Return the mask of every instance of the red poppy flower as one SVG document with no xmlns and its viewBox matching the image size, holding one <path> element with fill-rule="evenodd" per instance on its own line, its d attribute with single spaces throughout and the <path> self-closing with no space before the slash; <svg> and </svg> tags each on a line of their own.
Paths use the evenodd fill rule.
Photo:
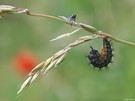
<svg viewBox="0 0 135 101">
<path fill-rule="evenodd" d="M 17 53 L 15 57 L 15 62 L 14 60 L 15 64 L 16 68 L 17 66 L 17 70 L 20 70 L 18 71 L 24 74 L 28 74 L 38 63 L 38 60 L 34 54 L 31 53 L 33 52 L 24 51 L 20 51 L 22 52 Z"/>
</svg>

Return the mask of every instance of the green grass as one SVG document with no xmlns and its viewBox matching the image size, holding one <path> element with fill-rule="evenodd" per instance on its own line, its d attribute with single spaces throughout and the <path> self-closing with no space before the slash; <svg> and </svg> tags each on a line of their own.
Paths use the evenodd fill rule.
<svg viewBox="0 0 135 101">
<path fill-rule="evenodd" d="M 113 46 L 115 50 L 115 56 L 113 64 L 109 66 L 109 70 L 94 70 L 93 67 L 88 65 L 88 61 L 85 57 L 88 53 L 90 49 L 89 48 L 90 42 L 84 44 L 71 50 L 63 63 L 57 68 L 49 72 L 46 77 L 39 80 L 35 83 L 18 97 L 17 97 L 16 93 L 19 88 L 20 84 L 24 81 L 24 77 L 18 76 L 14 70 L 12 63 L 13 56 L 17 51 L 25 48 L 34 51 L 42 59 L 46 59 L 65 46 L 64 41 L 66 40 L 61 40 L 55 43 L 49 43 L 50 38 L 54 38 L 56 32 L 63 33 L 63 30 L 66 30 L 67 25 L 51 20 L 36 17 L 32 17 L 21 14 L 19 15 L 11 15 L 0 20 L 0 65 L 0 83 L 0 101 L 15 101 L 15 99 L 18 101 L 30 101 L 28 100 L 37 101 L 100 101 L 121 101 L 126 98 L 131 99 L 135 99 L 135 74 L 134 72 L 135 64 L 134 60 L 135 58 L 134 54 L 135 48 L 130 46 L 124 45 L 113 41 Z M 91 25 L 103 31 L 122 39 L 130 41 L 135 42 L 135 27 L 134 29 L 135 23 L 135 11 L 135 1 L 131 0 L 58 0 L 54 4 L 53 1 L 45 0 L 26 1 L 21 1 L 17 2 L 17 0 L 12 1 L 8 1 L 2 0 L 0 4 L 7 4 L 19 7 L 23 7 L 30 8 L 31 11 L 37 13 L 45 13 L 57 16 L 61 15 L 68 16 L 72 14 L 77 14 L 77 21 L 86 23 Z M 102 46 L 96 41 L 92 41 L 94 47 L 100 48 Z M 75 34 L 72 39 L 69 38 L 70 42 L 76 39 Z"/>
</svg>

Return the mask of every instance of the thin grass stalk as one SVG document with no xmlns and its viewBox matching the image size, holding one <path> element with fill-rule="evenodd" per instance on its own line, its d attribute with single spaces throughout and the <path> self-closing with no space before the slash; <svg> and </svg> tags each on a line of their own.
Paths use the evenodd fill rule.
<svg viewBox="0 0 135 101">
<path fill-rule="evenodd" d="M 30 16 L 34 16 L 47 18 L 52 19 L 63 22 L 64 23 L 74 26 L 80 28 L 82 28 L 87 31 L 93 34 L 95 34 L 105 36 L 117 42 L 128 45 L 133 46 L 135 46 L 135 43 L 134 43 L 120 39 L 113 36 L 107 33 L 97 30 L 96 28 L 86 24 L 74 22 L 73 23 L 69 22 L 67 22 L 67 21 L 62 19 L 58 17 L 51 16 L 46 14 L 42 14 L 32 13 L 29 11 L 27 11 L 26 14 Z"/>
</svg>

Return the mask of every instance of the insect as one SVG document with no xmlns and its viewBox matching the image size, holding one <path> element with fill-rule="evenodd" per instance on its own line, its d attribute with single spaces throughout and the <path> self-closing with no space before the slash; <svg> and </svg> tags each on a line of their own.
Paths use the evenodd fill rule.
<svg viewBox="0 0 135 101">
<path fill-rule="evenodd" d="M 90 64 L 91 64 L 95 67 L 99 68 L 101 71 L 101 68 L 106 67 L 107 69 L 108 64 L 112 62 L 113 53 L 111 52 L 113 52 L 112 45 L 111 41 L 109 40 L 107 40 L 109 39 L 105 37 L 104 39 L 103 37 L 103 48 L 101 52 L 100 52 L 97 50 L 91 47 L 90 48 L 92 49 L 87 57 L 88 57 L 88 58 L 90 62 Z"/>
<path fill-rule="evenodd" d="M 73 24 L 75 22 L 77 15 L 74 14 L 68 17 L 62 16 L 58 16 L 69 23 Z"/>
<path fill-rule="evenodd" d="M 76 15 L 72 15 L 68 17 L 67 20 L 69 22 L 73 22 L 74 20 L 74 23 L 76 19 Z"/>
</svg>

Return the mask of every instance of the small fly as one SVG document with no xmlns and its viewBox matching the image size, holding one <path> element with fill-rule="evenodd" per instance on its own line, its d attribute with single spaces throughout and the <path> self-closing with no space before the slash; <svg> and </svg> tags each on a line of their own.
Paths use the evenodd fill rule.
<svg viewBox="0 0 135 101">
<path fill-rule="evenodd" d="M 76 15 L 73 15 L 69 16 L 66 20 L 66 21 L 71 22 L 75 22 L 76 18 Z"/>
</svg>

